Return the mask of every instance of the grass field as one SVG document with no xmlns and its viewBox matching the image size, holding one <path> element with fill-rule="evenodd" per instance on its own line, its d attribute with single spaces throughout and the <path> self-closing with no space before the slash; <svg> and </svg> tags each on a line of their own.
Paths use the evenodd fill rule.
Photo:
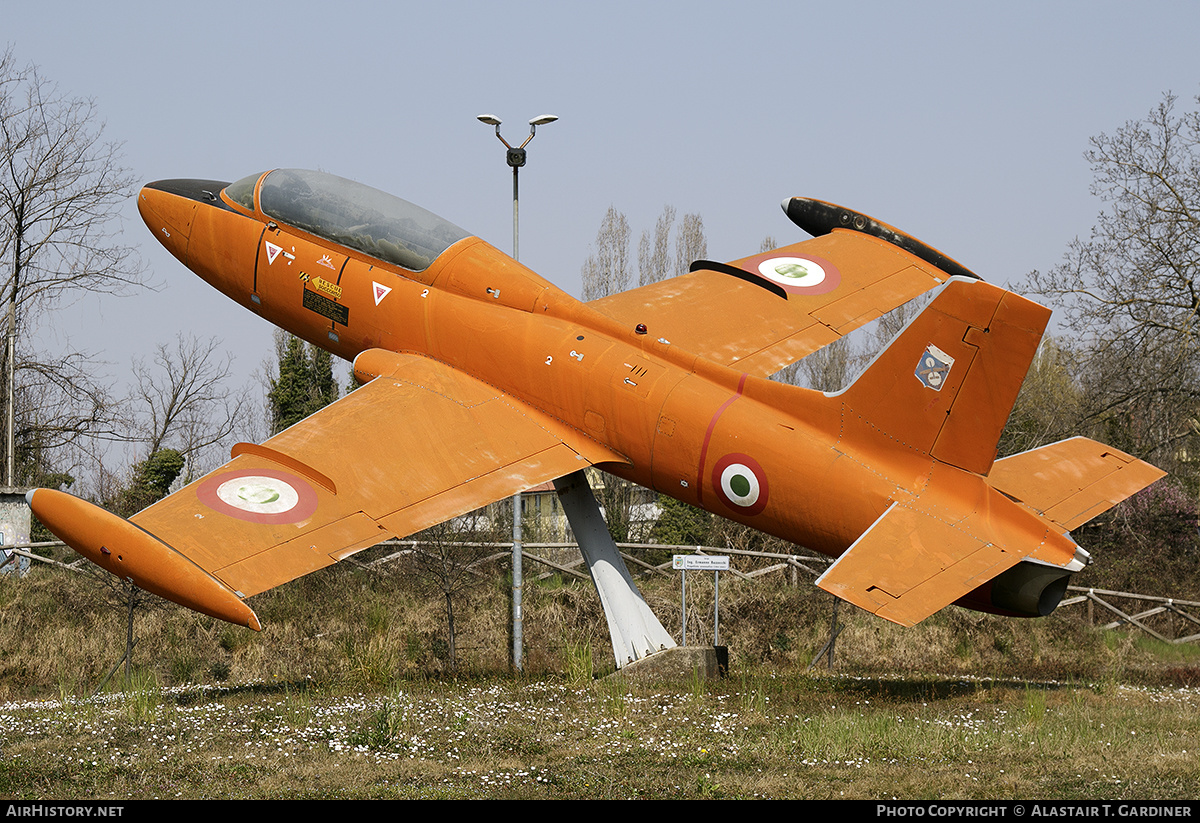
<svg viewBox="0 0 1200 823">
<path fill-rule="evenodd" d="M 163 689 L 148 683 L 123 694 L 95 698 L 12 702 L 0 706 L 0 794 L 15 799 L 255 798 L 576 798 L 1162 799 L 1200 797 L 1200 771 L 1196 767 L 1200 691 L 1184 688 L 927 678 L 792 677 L 759 675 L 678 689 L 651 688 L 607 680 L 575 687 L 556 678 L 406 682 L 378 692 L 335 692 L 302 683 Z"/>
<path fill-rule="evenodd" d="M 462 663 L 452 672 L 445 664 L 438 603 L 401 580 L 342 569 L 310 576 L 255 601 L 267 629 L 255 634 L 169 607 L 139 613 L 133 682 L 116 675 L 98 695 L 94 690 L 122 653 L 125 625 L 121 612 L 76 574 L 41 572 L 23 580 L 0 578 L 0 793 L 11 799 L 253 798 L 548 798 L 1189 799 L 1200 797 L 1199 651 L 1088 628 L 1070 615 L 1018 622 L 950 609 L 907 631 L 845 607 L 834 669 L 808 668 L 828 629 L 828 598 L 807 586 L 722 583 L 722 641 L 731 647 L 731 672 L 724 680 L 649 684 L 614 677 L 602 620 L 591 588 L 553 581 L 530 587 L 526 602 L 527 668 L 520 676 L 506 671 L 504 582 L 483 587 L 464 602 L 460 618 Z M 677 583 L 645 584 L 647 597 L 665 619 Z"/>
</svg>

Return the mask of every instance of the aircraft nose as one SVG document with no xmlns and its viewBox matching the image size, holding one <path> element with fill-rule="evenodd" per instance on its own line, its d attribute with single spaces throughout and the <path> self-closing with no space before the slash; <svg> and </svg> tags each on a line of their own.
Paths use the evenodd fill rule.
<svg viewBox="0 0 1200 823">
<path fill-rule="evenodd" d="M 181 261 L 186 263 L 187 240 L 196 203 L 157 188 L 152 183 L 141 189 L 138 198 L 138 208 L 143 220 L 159 242 Z"/>
<path fill-rule="evenodd" d="M 139 213 L 155 237 L 175 256 L 182 262 L 186 263 L 188 241 L 196 209 L 204 204 L 215 205 L 220 203 L 218 193 L 228 184 L 220 181 L 193 179 L 172 179 L 148 183 L 139 191 L 138 202 Z"/>
</svg>

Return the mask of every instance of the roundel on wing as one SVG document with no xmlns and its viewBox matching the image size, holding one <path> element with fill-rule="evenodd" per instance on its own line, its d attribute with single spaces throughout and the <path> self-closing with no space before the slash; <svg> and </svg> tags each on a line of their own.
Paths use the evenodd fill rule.
<svg viewBox="0 0 1200 823">
<path fill-rule="evenodd" d="M 760 276 L 790 293 L 801 295 L 816 295 L 830 292 L 840 284 L 840 273 L 831 262 L 814 256 L 802 255 L 783 256 L 774 254 L 766 254 L 754 259 L 750 262 Z"/>
<path fill-rule="evenodd" d="M 735 453 L 724 456 L 715 464 L 712 475 L 712 482 L 718 496 L 725 504 L 738 513 L 752 515 L 760 513 L 767 504 L 769 488 L 765 472 L 757 461 L 747 455 Z"/>
<path fill-rule="evenodd" d="M 317 496 L 315 491 L 306 481 L 291 473 L 266 468 L 253 468 L 226 472 L 212 476 L 200 484 L 197 490 L 197 498 L 212 510 L 244 521 L 267 524 L 290 524 L 308 519 L 317 509 Z"/>
</svg>

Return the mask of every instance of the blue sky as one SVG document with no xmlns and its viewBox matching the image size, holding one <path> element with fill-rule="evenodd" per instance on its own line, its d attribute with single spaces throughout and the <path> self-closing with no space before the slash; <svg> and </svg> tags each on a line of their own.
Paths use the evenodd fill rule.
<svg viewBox="0 0 1200 823">
<path fill-rule="evenodd" d="M 923 239 L 994 282 L 1006 284 L 1058 262 L 1072 237 L 1087 233 L 1102 204 L 1090 194 L 1091 172 L 1082 156 L 1090 137 L 1142 117 L 1170 90 L 1189 102 L 1200 90 L 1200 62 L 1195 51 L 1200 5 L 1193 2 L 819 3 L 796 2 L 316 3 L 205 2 L 29 3 L 6 0 L 0 39 L 68 93 L 94 98 L 110 139 L 123 143 L 124 163 L 143 181 L 174 177 L 234 179 L 272 167 L 313 167 L 365 182 L 429 208 L 507 251 L 511 249 L 511 177 L 500 142 L 475 116 L 488 111 L 502 117 L 509 142 L 523 140 L 530 117 L 551 112 L 561 120 L 539 129 L 521 176 L 521 260 L 572 293 L 579 293 L 579 271 L 610 204 L 627 215 L 635 235 L 650 227 L 665 204 L 703 216 L 711 258 L 726 260 L 754 253 L 767 234 L 787 243 L 804 238 L 779 209 L 785 196 L 813 196 L 861 210 Z M 123 298 L 85 298 L 47 333 L 46 348 L 77 346 L 99 353 L 120 380 L 132 359 L 182 331 L 223 337 L 246 376 L 270 354 L 271 329 L 200 282 L 156 245 L 130 202 L 124 214 L 128 238 L 139 244 L 161 290 Z"/>
</svg>

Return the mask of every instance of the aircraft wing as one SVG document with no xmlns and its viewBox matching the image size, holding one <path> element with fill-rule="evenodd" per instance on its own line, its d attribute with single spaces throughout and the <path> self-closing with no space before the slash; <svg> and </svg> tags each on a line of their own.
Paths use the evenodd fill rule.
<svg viewBox="0 0 1200 823">
<path fill-rule="evenodd" d="M 378 359 L 388 366 L 374 380 L 260 445 L 238 444 L 230 462 L 129 519 L 145 537 L 132 536 L 127 522 L 63 493 L 40 489 L 29 497 L 35 512 L 52 531 L 101 566 L 157 594 L 227 620 L 232 610 L 240 623 L 245 619 L 229 595 L 248 597 L 335 562 L 390 537 L 405 536 L 599 461 L 626 461 L 611 450 L 507 394 L 427 357 L 383 352 Z M 168 566 L 208 578 L 214 602 L 198 604 L 194 580 L 186 586 L 171 583 Z M 86 516 L 101 522 L 104 515 L 118 522 L 81 525 Z"/>
<path fill-rule="evenodd" d="M 756 376 L 767 376 L 941 284 L 950 277 L 945 271 L 886 239 L 847 229 L 833 229 L 825 235 L 726 264 L 698 261 L 689 273 L 589 302 L 590 307 L 630 325 L 645 324 L 649 334 L 701 356 Z"/>
</svg>

